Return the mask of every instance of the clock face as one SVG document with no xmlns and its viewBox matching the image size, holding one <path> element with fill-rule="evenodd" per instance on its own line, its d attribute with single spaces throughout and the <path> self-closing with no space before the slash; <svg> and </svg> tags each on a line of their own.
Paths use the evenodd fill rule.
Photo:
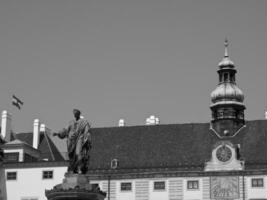
<svg viewBox="0 0 267 200">
<path fill-rule="evenodd" d="M 232 152 L 230 148 L 225 145 L 222 146 L 217 149 L 216 155 L 218 160 L 222 162 L 226 162 L 230 160 L 232 156 Z"/>
</svg>

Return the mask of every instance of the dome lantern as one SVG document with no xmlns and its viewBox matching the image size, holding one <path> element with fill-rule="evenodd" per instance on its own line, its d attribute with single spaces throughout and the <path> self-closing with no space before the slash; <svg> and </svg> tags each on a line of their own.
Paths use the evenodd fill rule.
<svg viewBox="0 0 267 200">
<path fill-rule="evenodd" d="M 224 57 L 220 63 L 218 64 L 219 68 L 234 68 L 234 64 L 232 60 L 230 60 L 228 53 L 228 49 L 229 43 L 227 37 L 224 42 L 225 50 Z"/>
</svg>

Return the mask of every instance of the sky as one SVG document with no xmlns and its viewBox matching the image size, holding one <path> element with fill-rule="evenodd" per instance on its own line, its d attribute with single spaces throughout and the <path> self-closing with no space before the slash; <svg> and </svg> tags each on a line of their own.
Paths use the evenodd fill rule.
<svg viewBox="0 0 267 200">
<path fill-rule="evenodd" d="M 12 115 L 14 132 L 23 132 L 32 131 L 33 120 L 37 118 L 48 127 L 56 131 L 66 126 L 73 117 L 71 109 L 76 108 L 81 110 L 84 117 L 90 121 L 92 127 L 104 127 L 117 126 L 119 118 L 124 118 L 127 126 L 143 125 L 146 118 L 152 115 L 159 117 L 161 124 L 207 122 L 211 120 L 210 103 L 210 93 L 218 84 L 217 68 L 224 54 L 224 40 L 226 36 L 229 41 L 229 54 L 237 68 L 237 83 L 244 93 L 246 109 L 245 114 L 247 120 L 263 119 L 267 106 L 266 60 L 267 56 L 267 1 L 229 0 L 183 0 L 90 0 L 86 1 L 50 0 L 43 1 L 35 0 L 0 0 L 0 110 L 8 110 Z M 21 110 L 11 105 L 12 93 L 25 102 Z"/>
</svg>

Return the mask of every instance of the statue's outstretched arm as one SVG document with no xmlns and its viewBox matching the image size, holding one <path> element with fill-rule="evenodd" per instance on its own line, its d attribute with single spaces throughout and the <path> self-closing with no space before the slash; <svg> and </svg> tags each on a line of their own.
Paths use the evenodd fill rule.
<svg viewBox="0 0 267 200">
<path fill-rule="evenodd" d="M 69 133 L 68 128 L 65 128 L 60 131 L 56 133 L 53 133 L 53 136 L 57 136 L 62 139 L 68 136 L 68 131 Z"/>
</svg>

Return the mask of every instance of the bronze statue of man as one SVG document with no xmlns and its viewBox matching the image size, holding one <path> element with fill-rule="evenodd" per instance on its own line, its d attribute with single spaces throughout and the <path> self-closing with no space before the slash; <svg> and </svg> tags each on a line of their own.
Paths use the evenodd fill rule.
<svg viewBox="0 0 267 200">
<path fill-rule="evenodd" d="M 69 160 L 68 173 L 72 173 L 85 174 L 88 170 L 89 160 L 90 156 L 91 142 L 90 125 L 87 120 L 81 118 L 81 113 L 78 109 L 74 109 L 73 112 L 74 118 L 75 119 L 70 122 L 68 126 L 57 133 L 52 134 L 55 136 L 57 136 L 62 139 L 66 137 L 67 137 L 67 145 Z"/>
</svg>

